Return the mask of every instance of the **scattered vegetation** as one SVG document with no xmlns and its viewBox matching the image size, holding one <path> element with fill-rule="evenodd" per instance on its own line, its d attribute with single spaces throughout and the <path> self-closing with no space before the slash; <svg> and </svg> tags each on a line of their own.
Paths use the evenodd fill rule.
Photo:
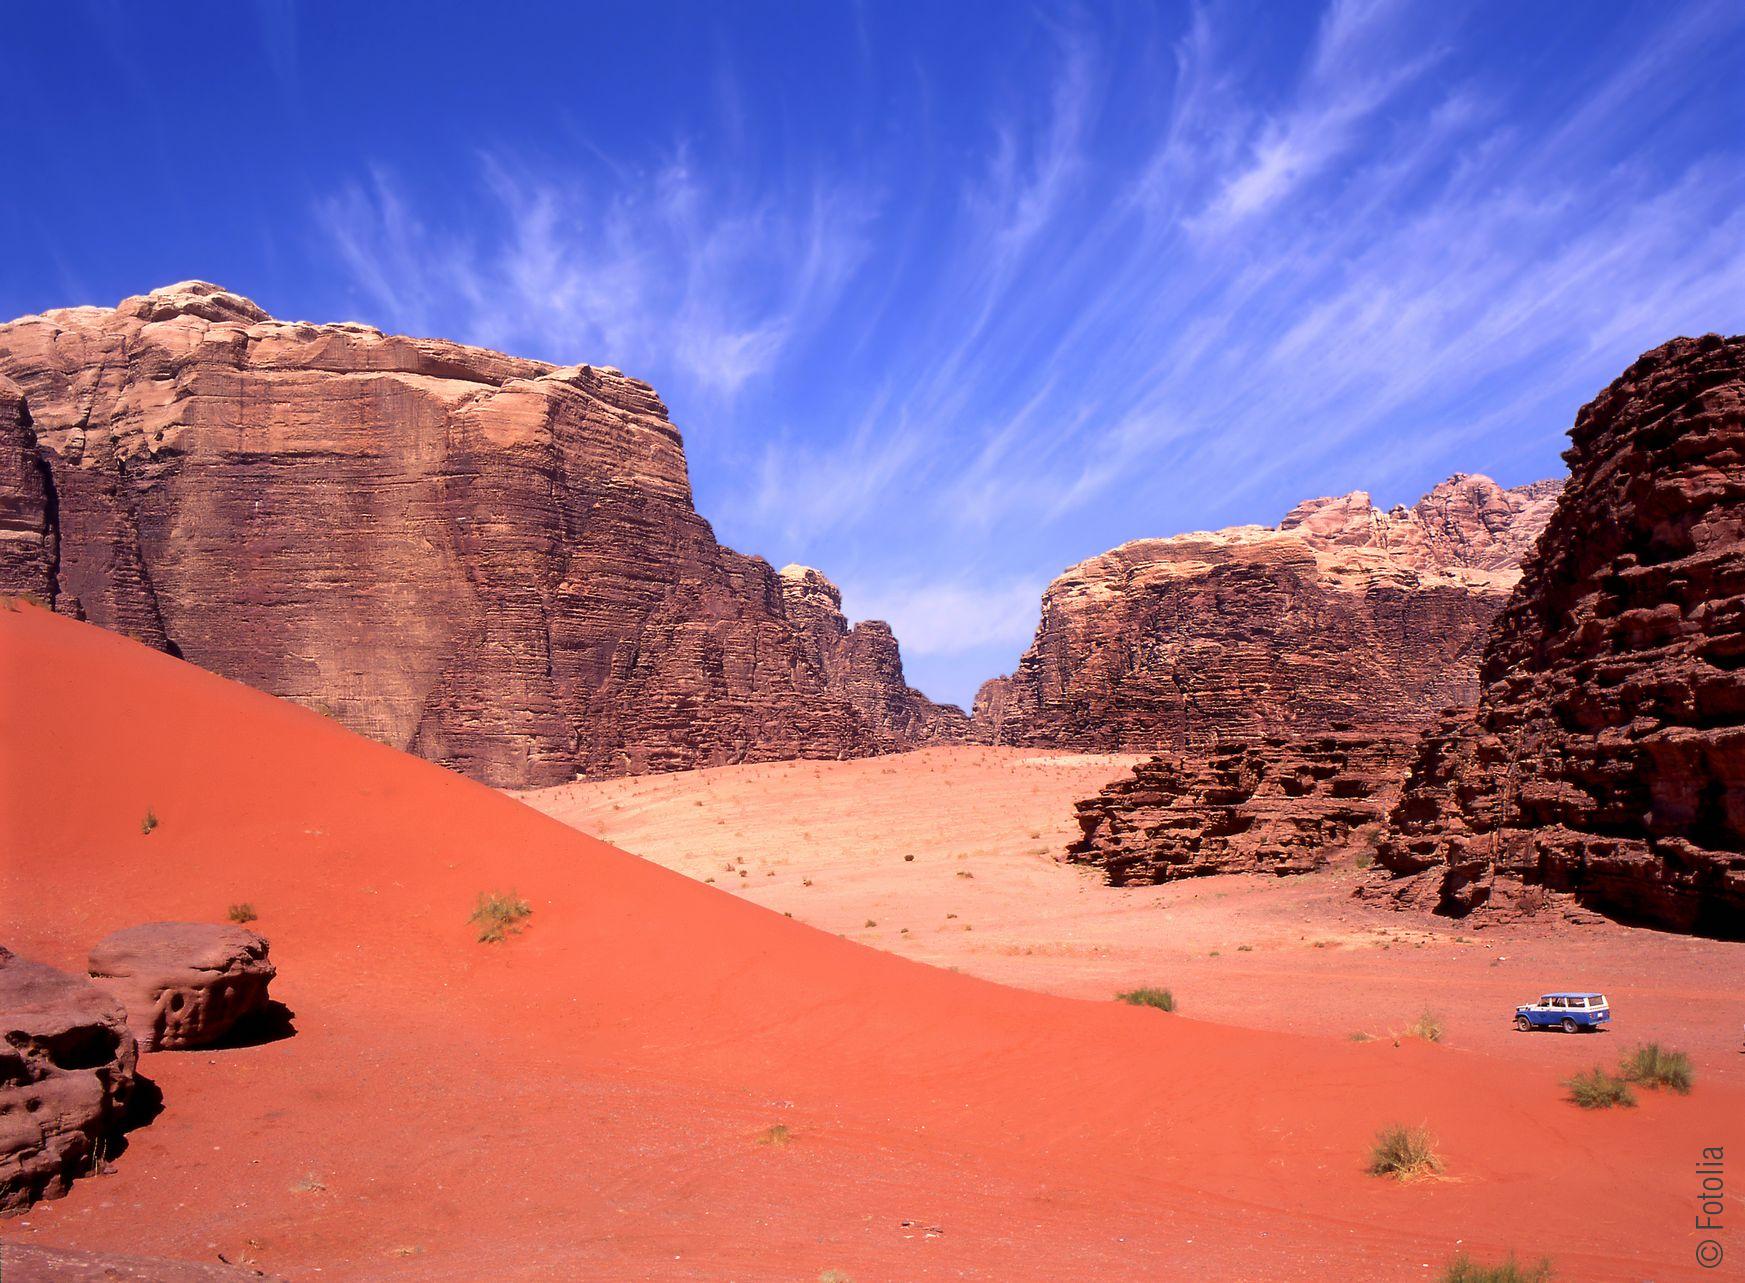
<svg viewBox="0 0 1745 1283">
<path fill-rule="evenodd" d="M 250 902 L 243 902 L 230 905 L 227 913 L 228 919 L 232 922 L 240 924 L 246 924 L 257 920 L 258 915 Z"/>
<path fill-rule="evenodd" d="M 160 825 L 153 809 L 149 807 L 141 823 L 141 829 L 142 835 L 149 835 Z"/>
<path fill-rule="evenodd" d="M 833 1269 L 825 1269 L 818 1277 L 818 1283 L 853 1283 L 851 1277 L 844 1271 Z"/>
<path fill-rule="evenodd" d="M 1623 1059 L 1620 1066 L 1620 1076 L 1623 1080 L 1652 1089 L 1667 1088 L 1679 1094 L 1689 1094 L 1694 1080 L 1689 1057 L 1683 1052 L 1662 1048 L 1657 1042 L 1638 1046 Z"/>
<path fill-rule="evenodd" d="M 1577 1074 L 1565 1082 L 1571 1101 L 1584 1109 L 1597 1109 L 1617 1107 L 1633 1107 L 1637 1101 L 1628 1083 L 1597 1066 L 1585 1072 Z"/>
<path fill-rule="evenodd" d="M 1403 1032 L 1403 1036 L 1420 1039 L 1429 1042 L 1440 1042 L 1443 1035 L 1443 1027 L 1438 1016 L 1427 1009 L 1410 1025 Z"/>
<path fill-rule="evenodd" d="M 1503 1263 L 1496 1265 L 1479 1265 L 1463 1253 L 1455 1257 L 1441 1276 L 1440 1283 L 1548 1283 L 1553 1277 L 1551 1262 L 1545 1258 L 1532 1265 L 1519 1264 L 1512 1251 Z"/>
<path fill-rule="evenodd" d="M 916 857 L 912 854 L 905 854 L 903 858 L 905 862 L 913 862 Z"/>
<path fill-rule="evenodd" d="M 869 918 L 864 923 L 865 928 L 875 928 L 877 924 L 876 920 Z"/>
<path fill-rule="evenodd" d="M 1372 1148 L 1367 1170 L 1370 1174 L 1404 1180 L 1418 1179 L 1439 1173 L 1442 1169 L 1442 1162 L 1436 1150 L 1434 1139 L 1424 1127 L 1409 1128 L 1402 1124 L 1393 1124 L 1379 1132 Z"/>
<path fill-rule="evenodd" d="M 1129 991 L 1121 992 L 1116 995 L 1117 1000 L 1133 1005 L 1148 1006 L 1167 1012 L 1175 1011 L 1176 1003 L 1171 991 L 1164 988 L 1142 987 Z"/>
<path fill-rule="evenodd" d="M 316 1173 L 311 1172 L 291 1187 L 292 1192 L 303 1193 L 318 1193 L 326 1191 L 327 1186 Z"/>
<path fill-rule="evenodd" d="M 783 1147 L 791 1143 L 793 1138 L 790 1130 L 785 1124 L 777 1124 L 768 1128 L 757 1136 L 757 1143 L 774 1147 Z"/>
<path fill-rule="evenodd" d="M 1242 944 L 1236 947 L 1238 952 L 1253 952 L 1253 946 L 1249 944 Z"/>
<path fill-rule="evenodd" d="M 1375 1040 L 1373 1035 L 1363 1031 L 1356 1031 L 1348 1034 L 1348 1040 L 1355 1043 L 1365 1043 Z"/>
<path fill-rule="evenodd" d="M 519 931 L 522 923 L 532 912 L 531 906 L 512 891 L 507 893 L 480 893 L 475 909 L 468 920 L 479 928 L 478 941 L 483 942 L 501 942 L 510 934 Z"/>
</svg>

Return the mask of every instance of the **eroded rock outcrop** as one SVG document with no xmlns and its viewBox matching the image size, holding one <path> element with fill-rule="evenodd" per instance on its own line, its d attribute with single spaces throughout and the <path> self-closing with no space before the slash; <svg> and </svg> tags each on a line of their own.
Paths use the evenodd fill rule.
<svg viewBox="0 0 1745 1283">
<path fill-rule="evenodd" d="M 1014 674 L 985 684 L 975 704 L 973 736 L 983 742 L 1112 751 L 1179 749 L 1225 738 L 1325 732 L 1337 724 L 1377 729 L 1424 723 L 1444 706 L 1473 702 L 1477 693 L 1476 666 L 1485 631 L 1519 575 L 1518 565 L 1548 516 L 1561 483 L 1542 482 L 1509 491 L 1476 474 L 1445 481 L 1412 507 L 1379 511 L 1362 492 L 1300 504 L 1276 527 L 1249 526 L 1131 542 L 1073 567 L 1049 585 L 1036 638 Z"/>
<path fill-rule="evenodd" d="M 141 1052 L 206 1047 L 220 1043 L 240 1022 L 266 1012 L 269 986 L 277 971 L 268 958 L 268 942 L 256 933 L 237 926 L 188 922 L 154 922 L 123 929 L 109 934 L 90 951 L 89 967 L 92 983 L 121 1003 Z"/>
<path fill-rule="evenodd" d="M 1155 757 L 1076 806 L 1082 838 L 1068 849 L 1069 861 L 1102 867 L 1111 886 L 1145 884 L 1219 873 L 1306 873 L 1322 867 L 1359 829 L 1380 824 L 1399 797 L 1414 738 L 1410 731 L 1358 732 L 1340 729 L 1324 733 L 1224 743 L 1210 750 Z"/>
<path fill-rule="evenodd" d="M 276 1277 L 248 1267 L 43 1247 L 18 1243 L 0 1244 L 0 1276 L 8 1283 L 246 1283 L 280 1283 Z"/>
<path fill-rule="evenodd" d="M 22 1211 L 39 1199 L 63 1196 L 74 1180 L 100 1168 L 109 1142 L 119 1134 L 135 1079 L 136 1044 L 119 1003 L 83 978 L 23 959 L 0 946 L 0 1216 Z"/>
<path fill-rule="evenodd" d="M 1449 717 L 1424 738 L 1380 857 L 1402 899 L 1459 915 L 1480 907 L 1508 913 L 1550 890 L 1614 916 L 1685 930 L 1745 937 L 1745 337 L 1675 340 L 1645 355 L 1580 412 L 1571 434 L 1571 476 L 1537 551 L 1487 643 L 1480 674 L 1484 692 L 1474 715 Z"/>
<path fill-rule="evenodd" d="M 0 592 L 45 591 L 56 607 L 175 653 L 215 672 L 328 713 L 354 729 L 498 785 L 542 786 L 574 777 L 796 756 L 844 757 L 960 735 L 965 719 L 906 687 L 888 629 L 823 627 L 790 615 L 786 581 L 765 562 L 721 547 L 693 505 L 680 435 L 652 388 L 613 369 L 546 364 L 443 341 L 391 336 L 364 325 L 275 322 L 246 298 L 190 281 L 106 308 L 67 308 L 0 325 L 0 372 L 22 391 L 21 403 L 0 385 Z"/>
</svg>

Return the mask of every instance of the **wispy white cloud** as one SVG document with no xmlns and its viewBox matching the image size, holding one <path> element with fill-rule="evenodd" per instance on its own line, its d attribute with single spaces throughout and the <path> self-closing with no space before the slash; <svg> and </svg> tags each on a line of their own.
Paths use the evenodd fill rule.
<svg viewBox="0 0 1745 1283">
<path fill-rule="evenodd" d="M 914 579 L 847 585 L 844 592 L 844 609 L 854 618 L 882 618 L 891 624 L 907 656 L 926 658 L 957 655 L 991 647 L 1019 651 L 1027 644 L 1039 621 L 1041 593 L 1046 582 L 1030 578 L 985 580 L 960 578 L 936 580 Z"/>
<path fill-rule="evenodd" d="M 865 221 L 872 201 L 864 190 L 818 183 L 800 191 L 756 196 L 704 174 L 681 148 L 654 172 L 561 180 L 490 155 L 478 159 L 477 188 L 490 217 L 463 230 L 436 227 L 418 214 L 396 177 L 382 170 L 321 202 L 319 213 L 328 236 L 372 305 L 395 325 L 428 333 L 440 320 L 476 342 L 528 351 L 559 361 L 589 361 L 641 369 L 678 367 L 708 393 L 728 398 L 771 369 L 794 338 L 828 311 L 866 254 Z"/>
</svg>

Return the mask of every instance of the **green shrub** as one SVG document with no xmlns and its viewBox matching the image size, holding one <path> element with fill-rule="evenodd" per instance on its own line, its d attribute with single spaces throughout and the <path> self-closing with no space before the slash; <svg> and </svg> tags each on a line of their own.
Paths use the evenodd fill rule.
<svg viewBox="0 0 1745 1283">
<path fill-rule="evenodd" d="M 1142 987 L 1134 990 L 1118 993 L 1117 1000 L 1133 1005 L 1149 1006 L 1167 1012 L 1174 1012 L 1176 1004 L 1171 991 L 1167 989 L 1151 987 Z"/>
<path fill-rule="evenodd" d="M 792 1133 L 786 1125 L 778 1124 L 770 1127 L 756 1137 L 759 1144 L 775 1147 L 783 1147 L 792 1142 Z"/>
<path fill-rule="evenodd" d="M 229 906 L 227 915 L 230 921 L 240 924 L 245 924 L 255 921 L 258 916 L 251 903 L 243 902 Z"/>
<path fill-rule="evenodd" d="M 1688 1056 L 1683 1052 L 1665 1049 L 1655 1042 L 1637 1046 L 1625 1057 L 1620 1066 L 1620 1077 L 1626 1081 L 1653 1089 L 1664 1087 L 1681 1094 L 1689 1094 L 1693 1081 L 1692 1069 Z"/>
<path fill-rule="evenodd" d="M 1455 1258 L 1441 1276 L 1441 1283 L 1548 1283 L 1554 1276 L 1549 1260 L 1543 1259 L 1533 1265 L 1521 1265 L 1512 1253 L 1499 1265 L 1479 1265 L 1463 1253 Z"/>
<path fill-rule="evenodd" d="M 1594 1109 L 1636 1106 L 1635 1096 L 1627 1082 L 1608 1073 L 1598 1066 L 1584 1073 L 1579 1073 L 1566 1081 L 1570 1101 L 1585 1109 Z"/>
<path fill-rule="evenodd" d="M 160 825 L 153 809 L 148 809 L 141 823 L 141 829 L 142 835 L 150 835 Z"/>
<path fill-rule="evenodd" d="M 478 941 L 483 942 L 502 942 L 508 934 L 519 931 L 521 924 L 533 912 L 529 904 L 512 891 L 507 893 L 480 893 L 475 909 L 468 920 L 479 928 Z"/>
<path fill-rule="evenodd" d="M 1373 1146 L 1367 1170 L 1372 1175 L 1393 1177 L 1400 1180 L 1409 1180 L 1436 1174 L 1442 1170 L 1442 1162 L 1436 1151 L 1434 1139 L 1424 1127 L 1409 1128 L 1400 1123 L 1385 1128 L 1378 1134 Z"/>
</svg>

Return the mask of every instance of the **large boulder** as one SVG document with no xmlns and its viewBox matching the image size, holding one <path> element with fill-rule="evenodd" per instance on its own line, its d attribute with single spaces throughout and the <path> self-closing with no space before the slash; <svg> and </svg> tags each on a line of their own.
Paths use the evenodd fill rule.
<svg viewBox="0 0 1745 1283">
<path fill-rule="evenodd" d="M 64 1196 L 74 1179 L 100 1169 L 109 1140 L 119 1132 L 134 1082 L 137 1049 L 120 1003 L 83 978 L 25 960 L 0 946 L 0 1216 L 22 1211 L 38 1199 Z"/>
<path fill-rule="evenodd" d="M 1379 857 L 1399 898 L 1452 913 L 1529 911 L 1557 892 L 1608 915 L 1680 930 L 1745 936 L 1745 338 L 1674 339 L 1644 356 L 1580 412 L 1571 433 L 1570 480 L 1512 599 L 1496 621 L 1479 671 L 1484 690 L 1474 715 L 1447 720 L 1425 737 Z"/>
<path fill-rule="evenodd" d="M 142 1051 L 206 1047 L 221 1041 L 242 1019 L 266 1011 L 269 984 L 277 972 L 268 959 L 268 940 L 241 927 L 191 922 L 156 922 L 119 930 L 104 938 L 90 953 L 91 981 L 120 1001 Z"/>
</svg>

